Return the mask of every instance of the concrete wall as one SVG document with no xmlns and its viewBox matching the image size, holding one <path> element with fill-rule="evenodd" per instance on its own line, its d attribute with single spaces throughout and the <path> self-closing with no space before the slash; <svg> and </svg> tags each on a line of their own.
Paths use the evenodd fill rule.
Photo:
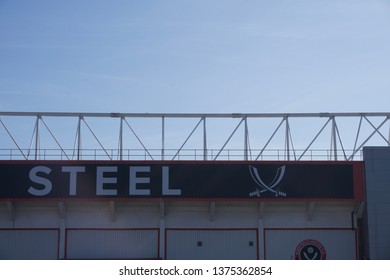
<svg viewBox="0 0 390 280">
<path fill-rule="evenodd" d="M 366 207 L 363 219 L 364 223 L 365 256 L 370 259 L 390 259 L 390 147 L 365 147 L 363 150 L 363 154 L 365 166 L 366 188 Z"/>
</svg>

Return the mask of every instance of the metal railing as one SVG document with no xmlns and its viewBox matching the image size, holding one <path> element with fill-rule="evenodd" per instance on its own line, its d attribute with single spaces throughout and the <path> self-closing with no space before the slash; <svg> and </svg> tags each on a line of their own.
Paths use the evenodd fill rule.
<svg viewBox="0 0 390 280">
<path fill-rule="evenodd" d="M 364 146 L 390 146 L 390 112 L 344 113 L 292 113 L 270 114 L 191 114 L 93 113 L 39 112 L 0 112 L 0 159 L 5 160 L 137 160 L 312 160 L 352 160 L 361 159 L 361 152 Z"/>
<path fill-rule="evenodd" d="M 332 161 L 334 156 L 334 151 L 323 149 L 315 149 L 306 151 L 304 155 L 300 157 L 304 150 L 293 150 L 297 154 L 292 154 L 287 159 L 286 150 L 274 149 L 270 149 L 263 152 L 259 158 L 255 157 L 262 151 L 257 149 L 249 151 L 249 154 L 242 149 L 226 149 L 221 154 L 219 149 L 208 149 L 206 156 L 203 149 L 182 149 L 178 154 L 176 149 L 165 149 L 163 159 L 161 149 L 150 149 L 147 151 L 143 149 L 126 149 L 121 152 L 116 149 L 84 149 L 77 151 L 73 149 L 42 149 L 35 151 L 22 150 L 22 155 L 20 149 L 0 149 L 0 160 L 76 160 L 113 161 L 118 160 L 137 161 L 160 160 L 176 160 L 201 161 L 205 160 L 232 161 L 252 160 L 269 161 L 284 161 L 291 160 L 312 161 Z M 338 150 L 339 160 L 344 156 L 343 152 L 353 153 L 353 150 L 344 151 Z M 360 151 L 354 158 L 354 160 L 362 160 L 362 152 Z M 220 154 L 217 159 L 215 158 L 218 153 Z M 348 158 L 343 159 L 348 161 Z"/>
</svg>

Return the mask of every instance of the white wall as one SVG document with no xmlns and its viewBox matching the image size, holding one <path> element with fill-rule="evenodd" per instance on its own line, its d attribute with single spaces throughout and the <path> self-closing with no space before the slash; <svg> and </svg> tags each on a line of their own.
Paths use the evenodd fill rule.
<svg viewBox="0 0 390 280">
<path fill-rule="evenodd" d="M 0 208 L 0 228 L 59 228 L 60 235 L 59 258 L 65 258 L 66 230 L 92 228 L 98 229 L 115 228 L 139 229 L 148 228 L 159 229 L 160 258 L 165 256 L 165 233 L 167 229 L 237 229 L 244 228 L 257 229 L 258 235 L 258 250 L 260 259 L 264 259 L 264 228 L 352 228 L 352 220 L 351 213 L 356 205 L 352 202 L 316 202 L 310 212 L 307 202 L 271 202 L 261 205 L 256 202 L 218 202 L 214 204 L 207 202 L 167 202 L 165 208 L 158 202 L 120 202 L 112 203 L 108 202 L 65 202 L 65 209 L 60 207 L 58 202 L 17 202 L 13 204 L 14 214 L 10 215 L 9 209 L 4 202 Z"/>
</svg>

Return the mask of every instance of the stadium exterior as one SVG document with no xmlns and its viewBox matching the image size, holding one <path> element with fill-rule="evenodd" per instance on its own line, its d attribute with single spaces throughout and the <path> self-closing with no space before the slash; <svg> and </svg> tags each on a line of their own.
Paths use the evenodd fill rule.
<svg viewBox="0 0 390 280">
<path fill-rule="evenodd" d="M 390 259 L 390 135 L 388 128 L 390 113 L 252 114 L 133 114 L 0 112 L 0 202 L 0 259 Z M 220 137 L 219 146 L 212 142 Z M 263 144 L 254 149 L 254 142 Z M 323 148 L 324 143 L 329 144 L 330 149 Z M 191 121 L 191 125 L 182 125 L 186 121 Z M 223 120 L 225 127 L 216 122 Z"/>
</svg>

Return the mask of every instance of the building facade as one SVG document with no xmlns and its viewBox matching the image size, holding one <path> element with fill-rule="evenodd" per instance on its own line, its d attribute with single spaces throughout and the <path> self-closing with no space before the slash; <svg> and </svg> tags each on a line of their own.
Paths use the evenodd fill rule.
<svg viewBox="0 0 390 280">
<path fill-rule="evenodd" d="M 390 259 L 390 194 L 388 190 L 390 161 L 390 139 L 383 135 L 390 135 L 386 128 L 390 120 L 390 113 L 246 114 L 137 114 L 101 113 L 0 112 L 0 259 L 304 259 Z M 26 136 L 27 126 L 32 133 L 31 137 Z"/>
<path fill-rule="evenodd" d="M 0 167 L 2 176 L 1 199 L 3 203 L 0 214 L 0 236 L 1 258 L 7 259 L 268 259 L 362 259 L 361 245 L 362 241 L 359 223 L 364 198 L 364 162 L 208 162 L 162 161 L 158 162 L 96 161 L 2 161 Z"/>
</svg>

